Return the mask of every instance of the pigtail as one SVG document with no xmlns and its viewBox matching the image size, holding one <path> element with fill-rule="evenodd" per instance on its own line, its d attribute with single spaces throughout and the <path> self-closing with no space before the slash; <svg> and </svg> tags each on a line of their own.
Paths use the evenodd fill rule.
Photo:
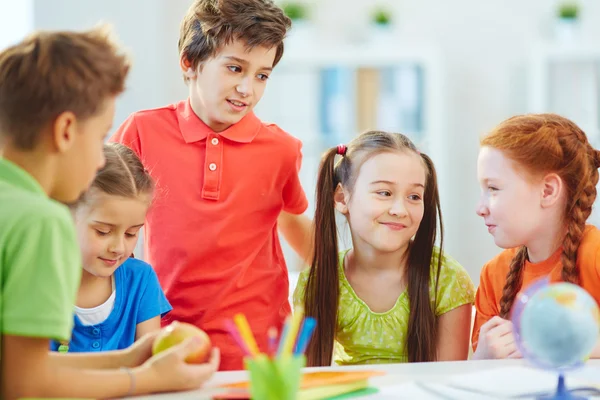
<svg viewBox="0 0 600 400">
<path fill-rule="evenodd" d="M 588 149 L 586 156 L 588 157 L 589 172 L 587 181 L 584 180 L 585 185 L 573 203 L 566 215 L 567 223 L 567 233 L 565 237 L 563 245 L 562 260 L 563 268 L 561 273 L 561 277 L 564 281 L 575 284 L 580 284 L 580 278 L 579 269 L 577 265 L 577 257 L 578 249 L 584 233 L 586 222 L 592 211 L 592 207 L 597 195 L 596 187 L 599 177 L 598 170 L 597 151 L 590 146 L 582 131 L 581 135 L 577 135 L 580 141 L 584 143 Z"/>
<path fill-rule="evenodd" d="M 510 316 L 511 309 L 517 294 L 521 288 L 522 284 L 522 274 L 527 256 L 527 248 L 523 246 L 517 252 L 513 258 L 510 265 L 500 302 L 500 317 L 505 318 L 509 318 Z"/>
<path fill-rule="evenodd" d="M 424 192 L 424 215 L 414 240 L 411 245 L 408 261 L 408 292 L 410 308 L 407 343 L 408 362 L 416 362 L 435 361 L 437 357 L 437 319 L 432 308 L 429 290 L 431 278 L 431 262 L 437 234 L 438 222 L 440 227 L 440 251 L 438 260 L 434 270 L 436 277 L 436 288 L 440 272 L 443 257 L 442 248 L 443 244 L 442 221 L 436 171 L 432 161 L 426 154 L 421 154 L 427 173 L 426 186 Z"/>
<path fill-rule="evenodd" d="M 334 204 L 334 194 L 339 181 L 335 173 L 334 163 L 335 157 L 338 152 L 337 148 L 332 148 L 323 156 L 317 181 L 315 220 L 314 253 L 306 287 L 304 303 L 305 307 L 305 314 L 314 318 L 318 321 L 313 337 L 307 349 L 307 366 L 326 366 L 331 365 L 337 320 L 337 314 L 339 299 L 338 240 Z"/>
</svg>

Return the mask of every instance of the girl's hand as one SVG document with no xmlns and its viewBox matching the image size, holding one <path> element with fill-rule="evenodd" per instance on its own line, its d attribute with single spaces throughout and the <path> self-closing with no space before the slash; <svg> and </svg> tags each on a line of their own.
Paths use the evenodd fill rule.
<svg viewBox="0 0 600 400">
<path fill-rule="evenodd" d="M 180 344 L 162 352 L 147 360 L 141 367 L 148 375 L 148 383 L 157 392 L 189 390 L 198 388 L 211 378 L 218 368 L 220 361 L 220 353 L 217 348 L 213 348 L 208 362 L 204 364 L 188 364 L 184 360 L 189 354 L 197 350 L 201 345 L 197 338 L 190 338 Z"/>
<path fill-rule="evenodd" d="M 473 359 L 493 359 L 516 358 L 522 358 L 516 344 L 513 332 L 513 325 L 511 321 L 503 319 L 498 316 L 495 316 L 481 326 L 477 348 L 473 355 Z"/>
</svg>

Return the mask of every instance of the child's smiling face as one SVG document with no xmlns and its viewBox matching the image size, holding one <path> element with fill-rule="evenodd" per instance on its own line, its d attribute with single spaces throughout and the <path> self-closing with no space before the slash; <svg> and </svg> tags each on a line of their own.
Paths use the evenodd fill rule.
<svg viewBox="0 0 600 400">
<path fill-rule="evenodd" d="M 215 132 L 223 131 L 239 121 L 252 110 L 261 99 L 265 89 L 267 81 L 272 70 L 277 48 L 273 47 L 269 48 L 261 46 L 248 48 L 242 40 L 235 40 L 220 49 L 215 56 L 198 65 L 196 71 L 189 71 L 185 58 L 182 58 L 181 66 L 188 79 L 189 92 L 192 108 L 199 118 Z"/>
<path fill-rule="evenodd" d="M 136 198 L 130 198 L 100 193 L 92 193 L 93 200 L 88 204 L 80 205 L 75 212 L 75 220 L 82 253 L 84 271 L 98 277 L 108 277 L 132 254 L 137 242 L 140 230 L 143 226 L 150 201 L 149 195 L 141 195 Z"/>
<path fill-rule="evenodd" d="M 403 251 L 417 232 L 424 214 L 424 190 L 426 182 L 426 174 L 422 159 L 418 154 L 410 151 L 386 151 L 373 156 L 364 162 L 360 168 L 351 194 L 340 188 L 336 194 L 336 209 L 347 216 L 352 233 L 354 247 L 360 247 L 365 244 L 380 252 Z"/>
</svg>

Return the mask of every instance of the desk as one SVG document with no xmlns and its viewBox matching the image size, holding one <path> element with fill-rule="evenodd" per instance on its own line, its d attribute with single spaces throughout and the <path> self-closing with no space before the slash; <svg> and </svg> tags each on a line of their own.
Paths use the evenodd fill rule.
<svg viewBox="0 0 600 400">
<path fill-rule="evenodd" d="M 331 370 L 368 369 L 385 371 L 386 375 L 379 377 L 375 377 L 370 380 L 372 386 L 380 388 L 414 380 L 425 380 L 429 382 L 441 381 L 453 375 L 476 372 L 511 366 L 527 366 L 526 362 L 522 360 L 485 360 L 479 361 L 438 362 L 434 363 L 416 363 L 335 367 L 326 367 Z M 218 372 L 202 389 L 194 391 L 141 397 L 136 397 L 137 399 L 158 400 L 164 399 L 183 400 L 187 399 L 202 400 L 210 400 L 216 386 L 226 383 L 234 382 L 246 379 L 246 373 L 242 371 L 229 371 L 227 372 Z M 595 367 L 600 367 L 600 359 L 589 361 L 588 365 Z M 356 399 L 378 399 L 377 394 Z M 317 368 L 307 368 L 307 370 L 314 370 Z"/>
</svg>

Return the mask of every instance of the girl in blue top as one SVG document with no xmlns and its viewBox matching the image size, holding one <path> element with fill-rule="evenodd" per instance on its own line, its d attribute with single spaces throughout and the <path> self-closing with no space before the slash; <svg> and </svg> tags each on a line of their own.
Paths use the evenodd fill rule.
<svg viewBox="0 0 600 400">
<path fill-rule="evenodd" d="M 145 334 L 160 329 L 160 318 L 172 309 L 161 288 L 155 273 L 149 264 L 131 257 L 152 199 L 154 183 L 135 153 L 125 146 L 117 144 L 107 144 L 104 148 L 106 164 L 98 173 L 90 188 L 72 208 L 82 253 L 83 267 L 81 282 L 76 301 L 73 332 L 70 343 L 52 342 L 52 350 L 76 352 L 102 351 L 124 349 Z"/>
</svg>

